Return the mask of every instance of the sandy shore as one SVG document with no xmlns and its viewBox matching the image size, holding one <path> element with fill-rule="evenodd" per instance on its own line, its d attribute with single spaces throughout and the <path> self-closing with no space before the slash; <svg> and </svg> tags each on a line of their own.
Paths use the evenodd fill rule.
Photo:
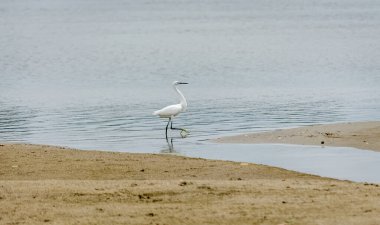
<svg viewBox="0 0 380 225">
<path fill-rule="evenodd" d="M 308 126 L 291 129 L 278 130 L 264 133 L 256 133 L 236 136 L 219 138 L 215 141 L 222 143 L 280 143 L 289 144 L 312 145 L 322 145 L 342 147 L 351 147 L 376 151 L 380 151 L 380 121 L 375 121 L 373 122 L 364 122 L 346 123 Z"/>
<path fill-rule="evenodd" d="M 84 151 L 45 146 L 13 144 L 2 144 L 0 148 L 0 224 L 273 224 L 277 225 L 282 224 L 380 224 L 380 188 L 378 184 L 356 183 L 318 177 L 261 165 L 189 158 L 169 155 L 137 154 L 93 151 Z"/>
</svg>

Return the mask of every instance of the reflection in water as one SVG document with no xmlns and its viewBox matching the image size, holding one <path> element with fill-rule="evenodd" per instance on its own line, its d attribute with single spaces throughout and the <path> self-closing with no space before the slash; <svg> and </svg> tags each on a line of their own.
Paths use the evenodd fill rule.
<svg viewBox="0 0 380 225">
<path fill-rule="evenodd" d="M 166 136 L 166 139 L 165 137 L 168 147 L 168 148 L 163 149 L 159 152 L 164 153 L 179 153 L 174 148 L 173 140 L 176 139 L 183 139 L 187 137 L 191 133 L 187 130 L 180 130 L 180 136 L 182 137 L 170 137 Z"/>
<path fill-rule="evenodd" d="M 173 138 L 169 137 L 166 137 L 166 140 L 168 147 L 167 149 L 163 149 L 162 148 L 161 153 L 173 153 L 175 152 L 173 142 Z"/>
</svg>

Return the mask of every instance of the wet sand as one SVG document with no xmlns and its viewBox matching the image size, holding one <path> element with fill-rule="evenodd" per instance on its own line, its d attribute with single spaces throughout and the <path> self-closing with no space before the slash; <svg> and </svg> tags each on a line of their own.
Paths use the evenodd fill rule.
<svg viewBox="0 0 380 225">
<path fill-rule="evenodd" d="M 220 138 L 215 141 L 220 143 L 280 143 L 287 144 L 310 145 L 321 145 L 341 147 L 351 147 L 376 151 L 380 151 L 380 121 L 373 121 L 371 122 L 364 122 L 346 123 L 308 126 L 290 129 L 286 129 L 260 133 L 256 133 Z"/>
<path fill-rule="evenodd" d="M 208 160 L 169 155 L 117 153 L 113 152 L 86 151 L 47 146 L 16 144 L 2 144 L 0 148 L 0 224 L 276 224 L 380 224 L 380 188 L 378 184 L 358 183 L 337 180 L 294 172 L 267 166 L 244 163 Z"/>
</svg>

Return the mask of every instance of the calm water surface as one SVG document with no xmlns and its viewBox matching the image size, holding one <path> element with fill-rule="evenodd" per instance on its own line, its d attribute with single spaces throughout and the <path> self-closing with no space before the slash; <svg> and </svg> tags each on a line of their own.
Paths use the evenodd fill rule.
<svg viewBox="0 0 380 225">
<path fill-rule="evenodd" d="M 232 155 L 206 141 L 215 137 L 311 124 L 350 121 L 380 120 L 380 2 L 369 0 L 359 1 L 348 0 L 296 1 L 181 1 L 127 1 L 117 0 L 105 1 L 95 0 L 91 1 L 55 0 L 21 1 L 2 0 L 0 4 L 0 123 L 0 141 L 38 143 L 69 146 L 84 149 L 102 149 L 135 152 L 167 152 L 168 146 L 164 137 L 166 122 L 150 115 L 153 111 L 178 101 L 170 85 L 174 79 L 191 83 L 181 88 L 189 102 L 189 110 L 175 119 L 175 125 L 189 129 L 192 133 L 187 139 L 175 139 L 175 151 L 188 155 L 188 149 L 196 149 L 200 146 L 214 146 L 218 156 L 233 160 Z M 175 132 L 170 135 L 176 138 L 180 135 Z M 243 153 L 247 147 L 239 147 Z"/>
</svg>

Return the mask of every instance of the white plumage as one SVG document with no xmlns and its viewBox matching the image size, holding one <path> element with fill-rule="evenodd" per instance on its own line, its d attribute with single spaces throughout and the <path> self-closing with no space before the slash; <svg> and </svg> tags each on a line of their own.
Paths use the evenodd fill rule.
<svg viewBox="0 0 380 225">
<path fill-rule="evenodd" d="M 174 104 L 176 105 L 171 105 L 167 106 L 162 109 L 158 110 L 153 113 L 153 115 L 157 115 L 162 118 L 169 118 L 174 117 L 180 113 L 183 112 L 183 108 L 181 104 Z"/>
<path fill-rule="evenodd" d="M 186 111 L 187 107 L 187 102 L 184 96 L 179 90 L 177 87 L 177 85 L 182 84 L 188 84 L 184 82 L 174 81 L 172 85 L 174 89 L 178 94 L 180 98 L 180 103 L 178 104 L 170 105 L 163 108 L 154 112 L 153 115 L 158 115 L 159 117 L 166 118 L 172 118 L 178 115 L 179 113 L 184 112 Z"/>
<path fill-rule="evenodd" d="M 181 92 L 177 87 L 177 85 L 184 84 L 188 84 L 184 82 L 174 81 L 172 85 L 174 89 L 178 94 L 180 99 L 180 103 L 178 104 L 170 105 L 163 108 L 159 110 L 153 112 L 153 115 L 157 115 L 161 118 L 167 118 L 169 119 L 168 123 L 166 127 L 166 139 L 167 137 L 167 131 L 169 124 L 175 116 L 176 116 L 182 112 L 185 112 L 187 108 L 187 102 L 184 96 Z M 179 128 L 173 128 L 171 123 L 171 129 L 175 129 L 183 131 L 187 131 L 185 129 Z"/>
</svg>

